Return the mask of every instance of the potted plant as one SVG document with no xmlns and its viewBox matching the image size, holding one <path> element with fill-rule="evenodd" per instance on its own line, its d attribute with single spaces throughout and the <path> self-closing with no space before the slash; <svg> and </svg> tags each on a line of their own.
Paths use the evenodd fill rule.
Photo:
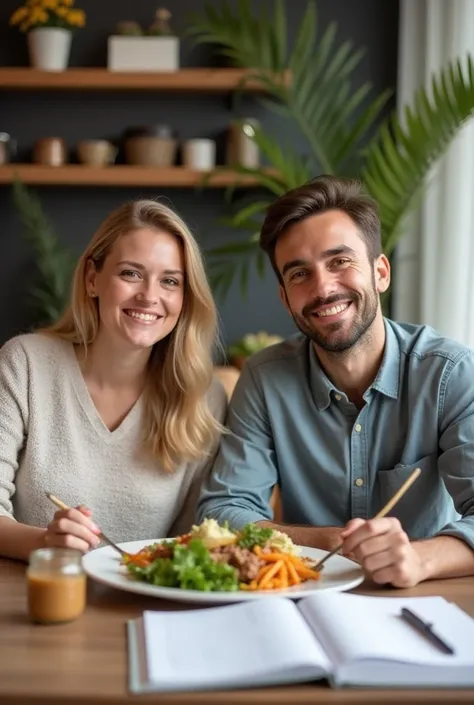
<svg viewBox="0 0 474 705">
<path fill-rule="evenodd" d="M 230 364 L 225 364 L 216 366 L 214 372 L 215 376 L 219 379 L 223 386 L 229 399 L 231 398 L 235 387 L 238 381 L 241 370 L 247 358 L 260 350 L 283 341 L 282 337 L 275 335 L 269 335 L 266 331 L 261 331 L 255 334 L 249 333 L 227 349 L 227 358 Z"/>
<path fill-rule="evenodd" d="M 464 126 L 474 115 L 474 61 L 471 56 L 449 62 L 433 76 L 428 89 L 420 88 L 399 118 L 394 112 L 377 124 L 391 91 L 371 97 L 371 84 L 358 85 L 354 74 L 364 52 L 348 41 L 339 44 L 336 23 L 331 23 L 319 37 L 315 1 L 308 2 L 293 45 L 289 45 L 287 28 L 289 24 L 283 0 L 262 6 L 258 15 L 251 0 L 242 0 L 234 6 L 223 0 L 217 5 L 206 3 L 203 13 L 191 15 L 187 34 L 193 36 L 195 44 L 209 44 L 234 64 L 248 70 L 246 80 L 258 80 L 266 89 L 265 106 L 286 118 L 286 125 L 302 138 L 306 148 L 298 149 L 299 139 L 286 140 L 257 128 L 251 136 L 271 170 L 265 167 L 251 169 L 240 166 L 229 167 L 235 172 L 235 184 L 227 191 L 232 195 L 243 176 L 252 175 L 263 189 L 261 198 L 238 195 L 233 214 L 223 222 L 238 230 L 237 238 L 210 251 L 210 272 L 214 290 L 224 298 L 233 282 L 238 278 L 244 295 L 252 266 L 261 277 L 269 263 L 258 245 L 258 237 L 267 206 L 277 197 L 322 173 L 358 177 L 379 205 L 384 252 L 389 258 L 405 230 L 406 221 L 428 185 L 435 166 Z"/>
<path fill-rule="evenodd" d="M 169 23 L 172 14 L 165 8 L 159 8 L 156 12 L 154 21 L 145 31 L 136 21 L 124 21 L 117 23 L 116 34 L 109 37 L 108 42 L 108 69 L 112 71 L 176 71 L 179 67 L 179 53 L 180 45 L 178 37 L 174 35 Z"/>
<path fill-rule="evenodd" d="M 73 7 L 75 0 L 26 0 L 25 4 L 19 7 L 10 18 L 10 25 L 19 27 L 20 31 L 28 34 L 28 45 L 31 65 L 38 69 L 48 71 L 62 71 L 66 69 L 68 64 L 70 51 L 72 32 L 75 28 L 84 27 L 86 18 L 84 11 Z"/>
<path fill-rule="evenodd" d="M 248 357 L 265 348 L 278 343 L 284 339 L 279 336 L 269 334 L 265 331 L 260 331 L 255 334 L 251 333 L 247 334 L 237 342 L 229 347 L 227 351 L 227 355 L 231 364 L 240 370 Z"/>
</svg>

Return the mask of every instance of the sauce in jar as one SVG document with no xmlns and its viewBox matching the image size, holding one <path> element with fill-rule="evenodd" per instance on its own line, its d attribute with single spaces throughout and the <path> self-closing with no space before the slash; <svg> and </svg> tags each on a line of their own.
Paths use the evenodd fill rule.
<svg viewBox="0 0 474 705">
<path fill-rule="evenodd" d="M 86 577 L 82 568 L 82 553 L 71 549 L 47 548 L 34 551 L 30 556 L 29 567 L 27 571 L 28 593 L 28 605 L 29 615 L 32 620 L 44 624 L 55 624 L 73 620 L 80 616 L 84 610 L 86 602 Z"/>
</svg>

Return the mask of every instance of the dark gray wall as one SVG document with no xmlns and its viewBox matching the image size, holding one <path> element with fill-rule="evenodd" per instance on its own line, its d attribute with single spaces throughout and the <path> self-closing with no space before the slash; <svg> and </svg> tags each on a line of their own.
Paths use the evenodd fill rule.
<svg viewBox="0 0 474 705">
<path fill-rule="evenodd" d="M 222 96 L 190 95 L 154 95 L 149 93 L 0 92 L 0 131 L 11 133 L 18 139 L 23 157 L 28 158 L 34 141 L 41 136 L 62 135 L 71 147 L 82 138 L 117 137 L 127 126 L 163 122 L 174 125 L 182 139 L 194 136 L 220 136 L 233 115 L 228 100 Z M 159 195 L 155 189 L 131 188 L 42 187 L 37 189 L 47 214 L 63 242 L 79 253 L 106 214 L 127 199 L 162 195 L 188 222 L 205 250 L 236 235 L 217 224 L 217 218 L 225 213 L 223 191 L 211 189 L 199 194 L 190 189 L 163 189 Z M 396 84 L 398 0 L 320 0 L 317 4 L 321 28 L 333 20 L 338 22 L 341 39 L 350 39 L 358 46 L 366 46 L 367 54 L 358 70 L 358 79 L 372 81 L 377 92 Z M 35 269 L 31 252 L 22 235 L 22 228 L 12 204 L 10 186 L 0 186 L 1 239 L 0 278 L 0 342 L 34 324 L 27 296 Z M 279 302 L 275 280 L 269 268 L 265 279 L 252 278 L 247 300 L 243 300 L 237 287 L 232 290 L 225 303 L 219 303 L 224 339 L 228 344 L 247 332 L 263 329 L 284 335 L 294 331 L 292 322 Z M 106 40 L 117 21 L 129 18 L 148 24 L 158 4 L 156 0 L 77 0 L 77 5 L 87 12 L 87 26 L 74 36 L 70 64 L 74 66 L 104 66 L 106 62 Z M 26 38 L 8 24 L 9 15 L 19 4 L 19 0 L 3 0 L 0 4 L 0 65 L 27 65 Z M 174 0 L 167 5 L 173 10 L 173 27 L 180 32 L 186 25 L 186 16 L 191 11 L 200 11 L 205 3 L 201 0 Z M 282 130 L 275 118 L 248 96 L 240 106 L 238 114 L 244 116 L 256 115 L 269 128 Z M 216 64 L 207 47 L 191 51 L 183 46 L 181 62 L 183 66 Z M 287 4 L 290 21 L 289 32 L 293 35 L 306 6 L 304 0 L 293 0 Z M 259 0 L 253 0 L 257 9 L 261 4 Z"/>
</svg>

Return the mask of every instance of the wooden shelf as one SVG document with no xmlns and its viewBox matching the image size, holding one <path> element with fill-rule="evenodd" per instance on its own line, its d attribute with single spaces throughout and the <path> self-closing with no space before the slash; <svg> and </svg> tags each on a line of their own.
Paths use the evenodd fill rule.
<svg viewBox="0 0 474 705">
<path fill-rule="evenodd" d="M 61 72 L 50 72 L 18 67 L 0 67 L 0 89 L 19 90 L 114 90 L 182 92 L 210 92 L 215 93 L 232 91 L 237 89 L 246 72 L 242 69 L 226 68 L 219 69 L 207 68 L 190 68 L 172 72 L 115 72 L 102 68 L 71 68 Z M 261 92 L 265 89 L 256 81 L 246 83 L 243 89 L 247 92 Z"/>
<path fill-rule="evenodd" d="M 95 186 L 138 187 L 173 187 L 186 188 L 197 187 L 202 183 L 204 176 L 202 172 L 181 167 L 157 168 L 123 165 L 116 165 L 104 167 L 92 167 L 75 164 L 70 164 L 59 167 L 54 167 L 32 164 L 8 164 L 0 167 L 0 184 L 10 184 L 15 178 L 19 178 L 23 183 L 31 185 Z M 239 174 L 229 171 L 223 171 L 215 174 L 211 180 L 205 186 L 209 188 L 219 188 L 228 186 L 237 182 L 246 187 L 258 186 L 257 182 L 253 177 Z"/>
</svg>

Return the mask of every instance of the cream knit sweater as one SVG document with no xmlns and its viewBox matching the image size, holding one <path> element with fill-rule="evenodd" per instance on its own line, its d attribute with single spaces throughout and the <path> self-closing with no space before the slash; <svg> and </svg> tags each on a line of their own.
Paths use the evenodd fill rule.
<svg viewBox="0 0 474 705">
<path fill-rule="evenodd" d="M 116 430 L 110 432 L 100 417 L 89 394 L 71 343 L 41 334 L 26 334 L 12 339 L 0 349 L 0 516 L 12 517 L 25 524 L 44 527 L 52 520 L 55 508 L 44 494 L 50 491 L 71 507 L 82 503 L 92 509 L 94 520 L 112 540 L 121 541 L 158 538 L 186 531 L 194 520 L 194 507 L 202 480 L 211 467 L 216 448 L 211 449 L 210 458 L 181 467 L 171 475 L 163 472 L 157 464 L 141 454 L 141 428 L 143 401 L 139 400 Z M 224 420 L 227 396 L 217 380 L 209 391 L 211 410 L 220 421 Z"/>
</svg>

